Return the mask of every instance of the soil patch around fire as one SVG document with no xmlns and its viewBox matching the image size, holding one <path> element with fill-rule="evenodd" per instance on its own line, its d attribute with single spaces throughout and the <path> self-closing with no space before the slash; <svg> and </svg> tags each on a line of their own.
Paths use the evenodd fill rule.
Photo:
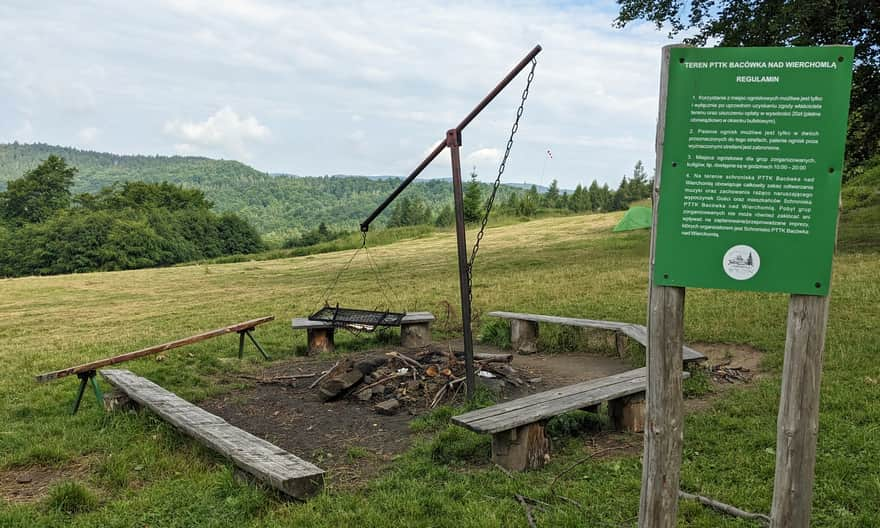
<svg viewBox="0 0 880 528">
<path fill-rule="evenodd" d="M 58 482 L 67 481 L 80 481 L 87 472 L 86 464 L 68 465 L 60 467 L 33 466 L 12 468 L 0 471 L 0 498 L 11 503 L 32 503 L 39 502 L 47 496 L 51 487 Z"/>
<path fill-rule="evenodd" d="M 430 412 L 430 404 L 444 384 L 457 379 L 462 367 L 445 362 L 441 357 L 457 350 L 456 342 L 433 344 L 434 355 L 391 347 L 342 355 L 330 359 L 298 358 L 275 364 L 245 379 L 255 382 L 250 386 L 199 403 L 202 407 L 237 426 L 269 441 L 329 471 L 329 485 L 341 488 L 354 487 L 376 475 L 381 468 L 411 446 L 417 435 L 410 430 L 409 423 L 413 418 Z M 493 378 L 478 377 L 479 384 L 494 392 L 500 401 L 629 370 L 631 366 L 622 359 L 583 353 L 514 356 L 511 363 L 483 364 L 487 371 L 509 368 L 508 375 L 497 375 Z M 318 375 L 348 360 L 353 364 L 390 353 L 406 355 L 425 365 L 436 364 L 438 371 L 451 365 L 451 377 L 438 373 L 433 380 L 420 373 L 414 381 L 411 370 L 400 377 L 375 386 L 369 399 L 357 398 L 356 391 L 406 367 L 405 361 L 395 359 L 387 364 L 384 371 L 376 371 L 338 397 L 327 400 L 322 399 L 318 386 L 311 388 Z M 457 383 L 450 387 L 438 405 L 462 402 L 464 394 L 464 383 Z M 376 412 L 375 405 L 393 398 L 402 404 L 395 414 L 386 415 Z M 474 348 L 477 354 L 509 354 L 494 347 L 481 345 Z M 312 377 L 292 378 L 315 373 Z M 459 356 L 451 363 L 462 362 Z"/>
</svg>

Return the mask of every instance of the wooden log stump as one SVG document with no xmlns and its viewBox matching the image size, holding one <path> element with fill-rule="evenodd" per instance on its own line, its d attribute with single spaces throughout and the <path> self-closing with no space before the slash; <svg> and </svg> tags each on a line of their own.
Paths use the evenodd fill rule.
<svg viewBox="0 0 880 528">
<path fill-rule="evenodd" d="M 123 411 L 137 412 L 140 408 L 140 405 L 129 397 L 126 393 L 118 389 L 114 389 L 103 395 L 103 404 L 106 412 Z"/>
<path fill-rule="evenodd" d="M 401 346 L 408 348 L 421 348 L 427 346 L 431 343 L 431 339 L 430 322 L 422 322 L 424 323 L 402 324 L 400 332 L 401 338 Z"/>
<path fill-rule="evenodd" d="M 537 322 L 515 319 L 510 320 L 511 334 L 511 342 L 515 351 L 520 354 L 533 354 L 537 352 L 537 341 L 539 333 L 539 328 Z"/>
<path fill-rule="evenodd" d="M 614 333 L 615 339 L 615 345 L 616 351 L 619 357 L 622 358 L 626 357 L 628 354 L 628 346 L 629 344 L 628 337 L 622 332 L 618 332 L 620 331 Z"/>
<path fill-rule="evenodd" d="M 616 429 L 628 432 L 644 432 L 645 418 L 645 393 L 637 394 L 609 401 L 609 414 L 613 424 Z"/>
<path fill-rule="evenodd" d="M 537 469 L 542 467 L 549 461 L 550 445 L 549 438 L 545 435 L 544 422 L 537 422 L 492 435 L 492 460 L 500 466 L 511 471 L 523 471 L 529 469 Z"/>
<path fill-rule="evenodd" d="M 330 353 L 334 351 L 335 347 L 334 342 L 334 328 L 310 328 L 307 330 L 308 338 L 308 349 L 307 353 L 310 355 L 326 352 Z"/>
</svg>

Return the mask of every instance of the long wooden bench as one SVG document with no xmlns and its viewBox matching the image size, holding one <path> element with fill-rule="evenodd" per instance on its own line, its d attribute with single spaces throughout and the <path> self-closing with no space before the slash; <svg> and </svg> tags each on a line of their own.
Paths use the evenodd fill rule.
<svg viewBox="0 0 880 528">
<path fill-rule="evenodd" d="M 400 325 L 401 345 L 410 348 L 419 348 L 429 345 L 431 341 L 430 325 L 435 319 L 434 315 L 429 312 L 408 312 L 403 318 Z M 307 354 L 311 354 L 323 352 L 332 352 L 335 347 L 334 339 L 335 327 L 332 323 L 320 321 L 314 321 L 307 318 L 294 318 L 291 324 L 292 330 L 306 330 L 308 342 Z"/>
<path fill-rule="evenodd" d="M 638 433 L 644 429 L 644 394 L 647 384 L 647 369 L 643 367 L 614 375 L 538 393 L 453 417 L 451 422 L 476 432 L 492 435 L 492 458 L 495 463 L 512 471 L 539 468 L 549 459 L 549 440 L 544 431 L 545 424 L 551 418 L 572 410 L 584 410 L 596 413 L 602 403 L 608 402 L 608 411 L 615 428 Z"/>
<path fill-rule="evenodd" d="M 80 383 L 76 398 L 72 406 L 72 415 L 77 412 L 87 385 L 91 383 L 99 404 L 102 404 L 103 397 L 95 376 L 97 369 L 177 348 L 229 333 L 239 333 L 238 357 L 242 359 L 246 335 L 266 360 L 271 359 L 252 334 L 254 327 L 274 320 L 274 316 L 266 316 L 191 336 L 170 342 L 107 358 L 102 359 L 79 365 L 37 375 L 35 381 L 42 383 L 75 374 L 80 379 Z"/>
<path fill-rule="evenodd" d="M 224 420 L 185 400 L 156 384 L 127 370 L 101 370 L 101 375 L 112 385 L 139 405 L 147 408 L 183 432 L 229 459 L 241 470 L 289 496 L 298 499 L 304 499 L 322 490 L 325 471 L 266 441 L 232 425 Z"/>
<path fill-rule="evenodd" d="M 538 323 L 546 323 L 613 331 L 615 333 L 617 350 L 622 356 L 625 350 L 627 337 L 646 347 L 647 343 L 647 328 L 642 325 L 632 323 L 553 316 L 499 311 L 492 311 L 487 315 L 510 320 L 511 324 L 511 344 L 517 352 L 523 354 L 533 353 L 537 351 L 537 341 L 539 330 Z M 682 350 L 684 363 L 706 360 L 705 356 L 698 351 L 684 345 Z"/>
</svg>

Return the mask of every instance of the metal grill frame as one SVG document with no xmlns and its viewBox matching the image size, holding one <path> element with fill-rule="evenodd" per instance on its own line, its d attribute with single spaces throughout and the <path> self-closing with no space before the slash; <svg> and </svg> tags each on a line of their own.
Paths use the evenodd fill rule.
<svg viewBox="0 0 880 528">
<path fill-rule="evenodd" d="M 387 311 L 383 312 L 368 310 L 337 307 L 325 306 L 316 312 L 308 317 L 309 320 L 329 323 L 339 327 L 356 326 L 362 328 L 384 326 L 389 327 L 396 326 L 400 326 L 406 314 Z"/>
</svg>

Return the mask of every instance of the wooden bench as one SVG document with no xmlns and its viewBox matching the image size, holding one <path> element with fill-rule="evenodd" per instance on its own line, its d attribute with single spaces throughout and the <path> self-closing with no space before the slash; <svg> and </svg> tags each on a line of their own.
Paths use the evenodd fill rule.
<svg viewBox="0 0 880 528">
<path fill-rule="evenodd" d="M 428 345 L 431 341 L 430 325 L 435 319 L 434 315 L 429 312 L 408 312 L 403 318 L 400 325 L 401 345 L 410 348 L 420 348 Z M 331 323 L 320 321 L 313 321 L 307 318 L 294 318 L 291 325 L 294 330 L 307 330 L 308 348 L 306 353 L 311 354 L 323 352 L 332 352 L 335 346 L 334 341 L 335 326 Z"/>
<path fill-rule="evenodd" d="M 253 329 L 259 325 L 274 320 L 274 315 L 255 319 L 170 342 L 115 356 L 94 361 L 76 366 L 37 375 L 35 381 L 42 383 L 75 374 L 80 379 L 80 383 L 77 395 L 72 407 L 72 415 L 77 412 L 86 387 L 90 382 L 100 405 L 103 398 L 100 388 L 95 378 L 95 374 L 97 369 L 180 347 L 229 333 L 239 333 L 238 357 L 242 359 L 246 335 L 266 360 L 271 359 L 252 334 Z"/>
<path fill-rule="evenodd" d="M 242 471 L 295 499 L 304 499 L 315 494 L 323 488 L 324 478 L 323 470 L 262 439 L 232 425 L 224 420 L 185 400 L 158 385 L 127 370 L 101 370 L 101 375 L 112 385 L 136 404 L 147 408 L 183 432 L 229 459 Z"/>
<path fill-rule="evenodd" d="M 517 471 L 542 467 L 549 458 L 550 444 L 544 430 L 545 424 L 550 418 L 572 410 L 584 410 L 597 413 L 602 403 L 607 402 L 610 417 L 616 428 L 632 432 L 641 432 L 644 426 L 644 395 L 647 384 L 647 371 L 645 367 L 609 376 L 538 393 L 453 417 L 451 422 L 476 432 L 492 435 L 492 461 L 507 469 Z"/>
<path fill-rule="evenodd" d="M 538 323 L 549 323 L 570 326 L 608 330 L 615 332 L 615 341 L 618 353 L 622 356 L 625 352 L 627 344 L 627 337 L 646 347 L 647 343 L 647 328 L 642 325 L 612 321 L 596 320 L 498 311 L 488 312 L 489 316 L 502 318 L 510 320 L 512 346 L 519 354 L 528 354 L 537 352 L 537 341 L 539 330 Z M 706 360 L 703 354 L 685 345 L 682 350 L 684 363 Z"/>
</svg>

